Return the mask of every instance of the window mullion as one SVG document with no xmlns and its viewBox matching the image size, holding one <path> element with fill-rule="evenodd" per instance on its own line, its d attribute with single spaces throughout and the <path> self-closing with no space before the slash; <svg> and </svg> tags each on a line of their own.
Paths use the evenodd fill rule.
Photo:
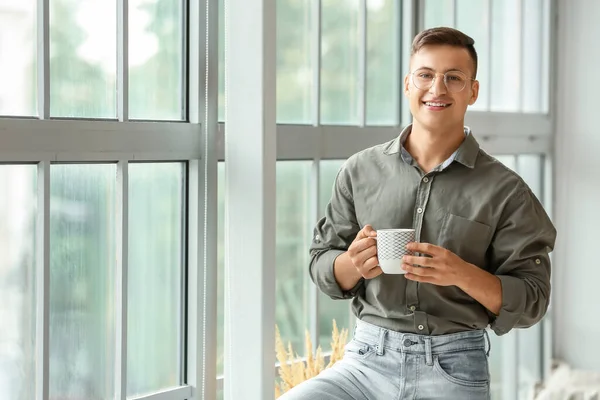
<svg viewBox="0 0 600 400">
<path fill-rule="evenodd" d="M 129 221 L 128 217 L 129 213 L 129 165 L 127 160 L 118 161 L 117 170 L 117 196 L 116 221 L 116 321 L 115 388 L 115 399 L 120 400 L 127 400 L 127 320 L 128 298 L 128 243 Z"/>
<path fill-rule="evenodd" d="M 524 11 L 525 5 L 523 0 L 516 0 L 518 4 L 517 6 L 518 14 L 515 19 L 517 23 L 516 29 L 519 39 L 517 42 L 517 50 L 516 48 L 517 60 L 516 65 L 518 69 L 516 72 L 519 91 L 517 98 L 517 105 L 516 109 L 520 112 L 523 112 L 525 101 L 525 90 L 532 90 L 532 86 L 525 87 L 523 84 L 524 80 L 525 64 L 528 61 L 525 56 L 524 52 L 527 51 L 524 44 L 525 38 L 525 29 L 524 27 L 526 16 Z"/>
<path fill-rule="evenodd" d="M 218 155 L 215 150 L 216 146 L 218 125 L 218 0 L 194 0 L 188 2 L 187 21 L 189 34 L 188 41 L 188 116 L 191 123 L 201 124 L 197 133 L 201 144 L 197 157 L 188 163 L 188 193 L 187 288 L 186 330 L 187 330 L 185 379 L 187 384 L 196 388 L 192 400 L 212 399 L 217 397 L 217 357 L 216 353 L 217 341 L 217 208 Z"/>
<path fill-rule="evenodd" d="M 402 24 L 401 32 L 402 36 L 401 49 L 401 58 L 398 70 L 401 75 L 401 79 L 399 79 L 400 86 L 401 110 L 401 114 L 400 125 L 404 125 L 410 123 L 412 119 L 408 98 L 404 94 L 404 83 L 402 71 L 408 72 L 411 49 L 413 37 L 417 34 L 420 28 L 424 23 L 424 3 L 417 0 L 402 1 L 401 10 Z"/>
<path fill-rule="evenodd" d="M 35 364 L 36 400 L 49 400 L 49 355 L 50 315 L 50 211 L 50 162 L 46 160 L 39 163 L 37 169 L 37 214 L 36 283 L 36 353 Z"/>
<path fill-rule="evenodd" d="M 452 27 L 456 29 L 457 27 L 458 9 L 457 10 L 458 5 L 458 1 L 456 0 L 452 0 Z"/>
<path fill-rule="evenodd" d="M 484 61 L 487 63 L 488 75 L 488 81 L 487 96 L 484 100 L 485 102 L 484 109 L 487 111 L 491 110 L 492 98 L 492 74 L 493 70 L 492 65 L 492 51 L 491 51 L 493 43 L 493 29 L 492 25 L 493 17 L 493 0 L 485 0 L 487 20 L 488 24 L 487 37 L 488 59 Z M 481 61 L 477 63 L 482 64 Z"/>
<path fill-rule="evenodd" d="M 128 35 L 129 27 L 128 8 L 129 0 L 117 0 L 118 7 L 117 8 L 117 83 L 118 87 L 117 94 L 117 116 L 119 121 L 124 122 L 129 120 L 129 77 L 128 46 L 129 48 Z"/>
<path fill-rule="evenodd" d="M 322 214 L 320 208 L 320 167 L 321 163 L 318 157 L 313 160 L 310 184 L 310 210 L 309 227 L 308 232 L 312 235 L 312 229 Z M 309 308 L 308 313 L 309 331 L 312 338 L 313 350 L 315 352 L 319 344 L 320 329 L 319 322 L 319 290 L 316 285 L 309 283 L 308 288 L 308 300 Z M 307 275 L 305 279 L 310 279 Z"/>
<path fill-rule="evenodd" d="M 315 0 L 311 2 L 312 22 L 313 28 L 311 32 L 312 70 L 313 81 L 312 84 L 312 118 L 313 126 L 317 126 L 320 124 L 321 90 L 321 46 L 322 24 L 322 0 Z"/>
<path fill-rule="evenodd" d="M 359 80 L 358 91 L 358 106 L 359 126 L 364 127 L 366 124 L 366 109 L 367 87 L 367 18 L 367 0 L 359 0 L 359 17 L 358 38 L 359 36 L 358 59 L 359 64 L 358 67 Z"/>
<path fill-rule="evenodd" d="M 50 119 L 50 67 L 49 58 L 50 48 L 49 9 L 49 0 L 37 0 L 37 78 L 38 100 L 38 114 L 40 119 Z"/>
</svg>

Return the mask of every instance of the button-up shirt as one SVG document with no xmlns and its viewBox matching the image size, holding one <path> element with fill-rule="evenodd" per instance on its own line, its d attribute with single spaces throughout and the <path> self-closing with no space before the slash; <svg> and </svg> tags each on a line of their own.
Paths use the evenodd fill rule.
<svg viewBox="0 0 600 400">
<path fill-rule="evenodd" d="M 434 335 L 491 327 L 500 336 L 515 327 L 528 327 L 539 321 L 546 312 L 550 297 L 550 253 L 555 243 L 556 231 L 543 207 L 527 185 L 517 174 L 483 151 L 467 127 L 464 141 L 450 158 L 428 173 L 424 173 L 403 145 L 411 129 L 410 124 L 396 139 L 355 154 L 346 161 L 339 171 L 325 215 L 316 225 L 310 251 L 310 276 L 320 290 L 334 299 L 352 299 L 352 311 L 361 320 L 395 331 Z M 466 261 L 499 277 L 502 288 L 502 305 L 497 317 L 457 286 L 441 286 L 407 280 L 403 275 L 383 274 L 368 280 L 361 278 L 354 288 L 344 292 L 336 281 L 333 270 L 335 259 L 347 250 L 359 231 L 368 223 L 375 229 L 414 228 L 417 241 L 431 243 L 450 250 Z"/>
</svg>

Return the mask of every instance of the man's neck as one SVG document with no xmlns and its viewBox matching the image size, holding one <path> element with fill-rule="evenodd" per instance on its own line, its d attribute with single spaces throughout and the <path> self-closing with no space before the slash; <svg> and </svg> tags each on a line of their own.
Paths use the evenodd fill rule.
<svg viewBox="0 0 600 400">
<path fill-rule="evenodd" d="M 429 172 L 449 158 L 458 148 L 465 139 L 464 129 L 463 125 L 443 130 L 434 130 L 428 129 L 419 124 L 415 121 L 404 145 L 406 149 L 425 173 Z"/>
</svg>

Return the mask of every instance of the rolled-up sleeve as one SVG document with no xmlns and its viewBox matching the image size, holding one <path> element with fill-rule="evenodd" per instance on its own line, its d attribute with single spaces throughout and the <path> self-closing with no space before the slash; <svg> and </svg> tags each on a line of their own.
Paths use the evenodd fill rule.
<svg viewBox="0 0 600 400">
<path fill-rule="evenodd" d="M 335 259 L 346 251 L 360 230 L 355 213 L 352 191 L 351 179 L 348 169 L 349 159 L 339 171 L 335 181 L 331 199 L 326 208 L 325 216 L 319 221 L 314 229 L 313 239 L 310 249 L 310 260 L 309 271 L 312 280 L 323 293 L 334 299 L 344 299 L 353 298 L 364 284 L 363 278 L 350 291 L 342 291 L 337 282 L 334 275 L 334 265 Z"/>
<path fill-rule="evenodd" d="M 495 273 L 500 279 L 502 287 L 502 304 L 499 314 L 491 323 L 491 327 L 497 335 L 505 334 L 514 328 L 524 328 L 529 327 L 540 321 L 545 314 L 549 305 L 551 287 L 550 280 L 551 272 L 550 253 L 553 249 L 556 237 L 556 230 L 540 203 L 530 190 L 526 188 L 513 195 L 505 208 L 491 245 L 491 265 L 497 266 Z"/>
</svg>

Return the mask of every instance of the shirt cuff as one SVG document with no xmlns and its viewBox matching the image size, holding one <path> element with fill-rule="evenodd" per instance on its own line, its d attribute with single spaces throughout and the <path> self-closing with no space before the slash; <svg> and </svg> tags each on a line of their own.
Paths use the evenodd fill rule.
<svg viewBox="0 0 600 400">
<path fill-rule="evenodd" d="M 525 282 L 518 278 L 506 275 L 497 275 L 501 282 L 502 290 L 502 305 L 499 314 L 490 325 L 494 332 L 499 336 L 504 335 L 514 328 L 524 313 L 526 302 L 526 291 Z"/>
<path fill-rule="evenodd" d="M 349 299 L 354 298 L 364 283 L 364 278 L 361 278 L 357 284 L 354 287 L 347 291 L 343 291 L 340 287 L 335 278 L 334 269 L 334 265 L 336 258 L 346 252 L 342 250 L 330 250 L 320 256 L 318 262 L 320 264 L 327 267 L 323 268 L 324 271 L 319 275 L 317 285 L 324 293 L 333 299 Z"/>
</svg>

